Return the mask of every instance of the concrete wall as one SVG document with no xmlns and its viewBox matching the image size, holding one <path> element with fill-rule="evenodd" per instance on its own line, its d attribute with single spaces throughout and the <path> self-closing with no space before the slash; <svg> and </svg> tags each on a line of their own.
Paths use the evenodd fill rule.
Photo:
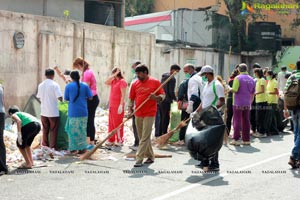
<svg viewBox="0 0 300 200">
<path fill-rule="evenodd" d="M 5 101 L 6 107 L 15 104 L 23 108 L 29 97 L 36 92 L 38 84 L 44 80 L 44 70 L 58 64 L 61 70 L 70 69 L 74 58 L 83 55 L 83 29 L 85 33 L 85 41 L 84 54 L 85 58 L 90 64 L 96 76 L 99 96 L 100 96 L 102 106 L 107 105 L 110 88 L 104 85 L 104 81 L 111 73 L 112 67 L 119 66 L 125 73 L 125 77 L 128 82 L 132 79 L 131 64 L 138 59 L 149 66 L 151 75 L 160 79 L 161 74 L 169 71 L 169 66 L 174 63 L 179 63 L 182 67 L 186 62 L 191 62 L 197 65 L 203 65 L 208 64 L 214 66 L 218 74 L 223 66 L 219 66 L 219 53 L 208 49 L 176 48 L 155 43 L 155 38 L 152 34 L 129 31 L 120 28 L 110 27 L 67 20 L 62 20 L 55 18 L 29 15 L 4 11 L 0 11 L 0 56 L 0 81 L 2 81 L 5 88 Z M 16 31 L 20 31 L 24 33 L 25 37 L 25 46 L 21 49 L 14 49 L 13 36 Z M 235 64 L 239 62 L 241 56 L 236 56 L 230 55 L 230 63 Z M 55 79 L 64 91 L 65 84 L 57 77 Z M 225 54 L 224 59 L 224 64 L 228 63 L 229 56 Z M 183 79 L 184 75 L 180 72 L 178 83 Z"/>
<path fill-rule="evenodd" d="M 30 14 L 37 15 L 51 16 L 54 17 L 64 18 L 64 10 L 69 10 L 69 18 L 74 20 L 83 21 L 84 21 L 84 0 L 0 0 L 0 10 L 5 10 L 10 11 Z"/>
</svg>

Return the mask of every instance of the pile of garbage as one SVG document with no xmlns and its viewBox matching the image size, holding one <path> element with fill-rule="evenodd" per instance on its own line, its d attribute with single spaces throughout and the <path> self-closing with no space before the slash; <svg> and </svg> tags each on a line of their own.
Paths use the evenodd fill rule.
<svg viewBox="0 0 300 200">
<path fill-rule="evenodd" d="M 6 119 L 5 125 L 4 136 L 4 140 L 6 148 L 7 164 L 8 166 L 17 165 L 21 162 L 23 162 L 23 158 L 17 147 L 16 143 L 17 137 L 17 129 L 16 124 L 12 125 L 10 117 Z M 63 157 L 70 153 L 66 149 L 57 151 L 48 147 L 41 146 L 42 130 L 35 138 L 31 146 L 33 150 L 32 154 L 34 160 L 38 160 L 45 161 L 52 160 L 55 158 Z M 98 108 L 96 112 L 95 123 L 96 131 L 95 140 L 100 141 L 104 140 L 108 134 L 108 111 Z M 130 118 L 124 125 L 124 146 L 130 146 L 134 143 L 134 138 L 132 130 L 132 121 Z"/>
</svg>

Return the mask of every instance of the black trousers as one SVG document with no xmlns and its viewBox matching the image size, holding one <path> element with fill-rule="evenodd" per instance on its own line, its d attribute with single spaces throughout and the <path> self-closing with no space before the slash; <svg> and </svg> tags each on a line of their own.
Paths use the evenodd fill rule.
<svg viewBox="0 0 300 200">
<path fill-rule="evenodd" d="M 265 120 L 266 118 L 265 119 L 267 108 L 267 102 L 259 102 L 261 103 L 256 103 L 256 124 L 258 132 L 262 134 L 265 134 L 267 130 L 265 129 L 267 129 L 267 125 Z"/>
<path fill-rule="evenodd" d="M 90 137 L 90 141 L 94 141 L 95 139 L 95 131 L 96 133 L 94 121 L 95 117 L 95 115 L 97 107 L 98 106 L 100 101 L 99 100 L 98 95 L 94 95 L 92 100 L 88 100 L 87 102 L 88 106 L 88 114 L 87 131 L 87 137 Z"/>
<path fill-rule="evenodd" d="M 5 113 L 0 113 L 0 171 L 8 171 L 6 164 L 6 151 L 4 141 L 4 133 L 5 117 Z"/>
<path fill-rule="evenodd" d="M 179 134 L 179 140 L 185 140 L 185 137 L 187 126 L 185 126 L 181 128 Z M 188 117 L 189 119 L 190 114 L 189 114 L 183 110 L 182 109 L 181 116 L 181 121 L 186 120 Z"/>
<path fill-rule="evenodd" d="M 233 111 L 232 102 L 232 98 L 228 98 L 227 101 L 227 115 L 226 122 L 226 126 L 228 130 L 227 134 L 229 135 L 231 130 L 232 123 Z"/>
<path fill-rule="evenodd" d="M 139 146 L 139 139 L 137 130 L 135 121 L 135 117 L 133 114 L 132 121 L 132 125 L 134 136 L 134 146 Z"/>
<path fill-rule="evenodd" d="M 265 118 L 266 127 L 266 131 L 268 135 L 275 135 L 279 134 L 279 131 L 277 127 L 277 117 L 279 117 L 279 113 L 278 109 L 277 104 L 268 104 L 268 107 Z"/>
<path fill-rule="evenodd" d="M 257 131 L 256 118 L 256 106 L 255 99 L 254 99 L 251 106 L 250 115 L 250 119 L 251 129 L 254 133 L 255 132 Z"/>
<path fill-rule="evenodd" d="M 157 111 L 159 115 L 157 120 L 155 122 L 155 129 L 156 127 L 155 136 L 157 137 L 162 135 L 168 132 L 168 128 L 170 121 L 170 117 L 171 103 L 162 101 L 158 106 L 158 110 Z"/>
<path fill-rule="evenodd" d="M 209 159 L 205 159 L 201 161 L 202 165 L 205 167 L 211 166 L 212 167 L 217 167 L 219 168 L 218 151 L 213 157 Z"/>
</svg>

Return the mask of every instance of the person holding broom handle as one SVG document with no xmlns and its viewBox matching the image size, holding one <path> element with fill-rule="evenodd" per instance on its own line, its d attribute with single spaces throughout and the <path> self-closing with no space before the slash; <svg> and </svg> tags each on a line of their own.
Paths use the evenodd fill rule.
<svg viewBox="0 0 300 200">
<path fill-rule="evenodd" d="M 157 102 L 164 100 L 165 94 L 163 88 L 159 89 L 155 94 L 153 92 L 161 85 L 160 81 L 150 76 L 148 68 L 145 64 L 141 64 L 136 67 L 135 72 L 138 79 L 132 85 L 129 92 L 129 97 L 130 101 L 129 103 L 128 110 L 129 114 L 133 113 L 134 101 L 137 107 L 143 103 L 147 98 L 149 98 L 148 102 L 135 112 L 135 119 L 138 135 L 140 141 L 136 156 L 136 162 L 134 167 L 142 167 L 144 158 L 148 158 L 143 164 L 150 164 L 154 162 L 154 158 L 155 156 L 151 144 L 151 134 L 152 126 L 154 122 L 157 109 Z"/>
<path fill-rule="evenodd" d="M 200 112 L 201 110 L 206 108 L 210 106 L 214 106 L 217 108 L 219 108 L 225 104 L 225 100 L 224 89 L 223 85 L 216 79 L 215 78 L 214 74 L 214 70 L 211 66 L 207 65 L 204 65 L 201 70 L 200 73 L 203 78 L 207 80 L 207 82 L 204 87 L 203 92 L 203 98 L 201 103 L 194 113 L 191 114 L 191 118 L 196 112 Z M 212 171 L 219 171 L 219 168 L 218 151 L 212 158 L 208 160 L 204 160 L 198 165 L 197 166 L 201 168 L 205 171 L 211 170 Z"/>
</svg>

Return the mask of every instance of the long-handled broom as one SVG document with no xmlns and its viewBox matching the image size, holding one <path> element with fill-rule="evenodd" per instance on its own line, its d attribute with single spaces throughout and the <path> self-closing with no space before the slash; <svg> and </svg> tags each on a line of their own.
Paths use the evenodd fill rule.
<svg viewBox="0 0 300 200">
<path fill-rule="evenodd" d="M 88 158 L 93 154 L 95 153 L 98 148 L 102 146 L 106 141 L 116 133 L 118 129 L 122 127 L 125 123 L 126 122 L 143 106 L 150 98 L 150 96 L 148 96 L 134 111 L 134 112 L 129 115 L 125 120 L 109 133 L 108 134 L 108 135 L 104 140 L 99 143 L 90 151 L 88 151 L 82 155 L 81 155 L 79 159 L 82 160 L 84 160 Z M 154 95 L 157 92 L 173 78 L 177 73 L 176 71 L 167 78 L 153 93 Z"/>
<path fill-rule="evenodd" d="M 180 122 L 177 126 L 177 127 L 173 129 L 167 133 L 157 138 L 156 142 L 158 145 L 158 147 L 161 147 L 167 144 L 168 141 L 173 135 L 176 131 L 187 125 L 187 122 L 191 119 L 190 117 L 185 120 Z"/>
</svg>

